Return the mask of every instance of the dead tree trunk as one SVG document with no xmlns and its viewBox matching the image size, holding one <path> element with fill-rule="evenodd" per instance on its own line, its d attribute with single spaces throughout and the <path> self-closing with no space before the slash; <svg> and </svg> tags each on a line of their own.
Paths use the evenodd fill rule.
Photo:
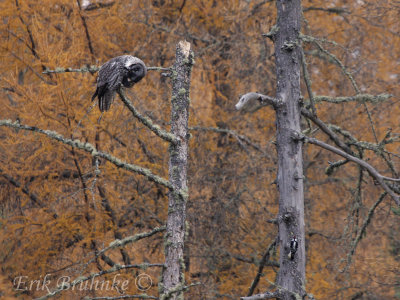
<svg viewBox="0 0 400 300">
<path fill-rule="evenodd" d="M 301 22 L 301 0 L 277 0 L 278 17 L 277 24 L 278 29 L 275 38 L 275 49 L 277 84 L 277 97 L 280 101 L 276 108 L 277 143 L 278 161 L 278 174 L 277 181 L 279 192 L 279 219 L 280 267 L 277 280 L 278 288 L 282 294 L 281 299 L 294 299 L 296 294 L 303 297 L 305 293 L 305 247 L 304 224 L 304 210 L 302 142 L 294 137 L 294 132 L 300 132 L 300 81 L 301 55 L 299 37 Z M 289 259 L 290 247 L 290 240 L 296 236 L 298 242 L 298 248 L 293 258 Z"/>
<path fill-rule="evenodd" d="M 184 242 L 186 228 L 185 224 L 186 216 L 186 202 L 188 197 L 187 178 L 187 168 L 188 146 L 189 135 L 188 128 L 189 106 L 189 95 L 191 72 L 193 61 L 193 54 L 190 43 L 182 41 L 178 43 L 176 51 L 176 60 L 172 72 L 171 125 L 171 133 L 177 137 L 179 142 L 170 144 L 169 179 L 173 188 L 169 194 L 169 200 L 167 226 L 165 240 L 165 269 L 163 270 L 161 295 L 159 299 L 183 299 L 183 292 L 185 285 L 184 273 L 185 269 L 183 256 Z"/>
</svg>

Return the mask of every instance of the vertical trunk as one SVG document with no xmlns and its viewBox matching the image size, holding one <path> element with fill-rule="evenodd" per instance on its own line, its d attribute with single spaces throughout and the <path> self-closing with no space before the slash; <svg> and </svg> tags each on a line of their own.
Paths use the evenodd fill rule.
<svg viewBox="0 0 400 300">
<path fill-rule="evenodd" d="M 293 131 L 300 132 L 300 111 L 299 100 L 301 95 L 300 86 L 300 48 L 299 35 L 301 24 L 301 0 L 277 0 L 278 19 L 277 23 L 278 29 L 275 39 L 275 51 L 277 79 L 277 98 L 282 99 L 282 103 L 276 107 L 277 125 L 278 176 L 277 180 L 279 192 L 279 233 L 280 255 L 280 266 L 277 283 L 283 294 L 282 299 L 294 299 L 296 294 L 304 297 L 305 273 L 305 252 L 304 219 L 303 173 L 302 158 L 302 143 L 292 138 Z M 295 236 L 298 241 L 298 248 L 293 260 L 289 259 L 288 255 L 290 251 L 290 240 Z"/>
<path fill-rule="evenodd" d="M 193 62 L 193 54 L 190 43 L 182 41 L 178 43 L 176 51 L 176 59 L 173 69 L 172 76 L 171 121 L 171 132 L 180 140 L 179 144 L 170 144 L 169 178 L 174 190 L 169 193 L 169 201 L 167 227 L 165 239 L 165 267 L 162 280 L 163 284 L 160 299 L 183 299 L 183 288 L 185 283 L 184 276 L 184 257 L 183 259 L 184 240 L 186 228 L 185 224 L 186 216 L 186 202 L 188 193 L 187 184 L 187 171 L 188 141 L 189 93 L 191 73 Z"/>
</svg>

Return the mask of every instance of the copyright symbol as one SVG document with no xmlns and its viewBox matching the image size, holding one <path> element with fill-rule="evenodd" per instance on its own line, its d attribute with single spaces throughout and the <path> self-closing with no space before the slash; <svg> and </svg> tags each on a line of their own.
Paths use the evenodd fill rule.
<svg viewBox="0 0 400 300">
<path fill-rule="evenodd" d="M 147 274 L 146 273 L 142 273 L 137 276 L 135 280 L 135 284 L 138 289 L 142 291 L 146 291 L 151 288 L 152 284 L 152 280 L 151 277 Z"/>
</svg>

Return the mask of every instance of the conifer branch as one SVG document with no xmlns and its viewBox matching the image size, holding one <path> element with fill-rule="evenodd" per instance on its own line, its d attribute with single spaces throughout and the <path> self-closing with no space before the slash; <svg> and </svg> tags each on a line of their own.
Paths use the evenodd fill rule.
<svg viewBox="0 0 400 300">
<path fill-rule="evenodd" d="M 158 136 L 167 141 L 175 145 L 179 143 L 179 139 L 173 134 L 166 131 L 160 128 L 160 126 L 156 125 L 153 124 L 152 120 L 144 116 L 143 116 L 139 113 L 125 94 L 124 90 L 121 88 L 118 92 L 122 101 L 132 113 L 134 117 L 136 117 L 141 123 L 147 127 L 152 131 Z"/>
</svg>

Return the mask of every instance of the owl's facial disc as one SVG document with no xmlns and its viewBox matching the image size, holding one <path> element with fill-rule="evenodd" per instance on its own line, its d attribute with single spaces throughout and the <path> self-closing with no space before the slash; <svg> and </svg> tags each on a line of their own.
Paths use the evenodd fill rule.
<svg viewBox="0 0 400 300">
<path fill-rule="evenodd" d="M 134 64 L 126 65 L 124 66 L 125 70 L 125 74 L 122 81 L 123 86 L 130 88 L 131 87 L 145 77 L 147 70 L 146 66 L 142 63 L 132 63 Z"/>
<path fill-rule="evenodd" d="M 129 68 L 128 77 L 135 83 L 139 82 L 146 74 L 146 72 L 145 67 L 141 64 L 132 64 Z"/>
</svg>

